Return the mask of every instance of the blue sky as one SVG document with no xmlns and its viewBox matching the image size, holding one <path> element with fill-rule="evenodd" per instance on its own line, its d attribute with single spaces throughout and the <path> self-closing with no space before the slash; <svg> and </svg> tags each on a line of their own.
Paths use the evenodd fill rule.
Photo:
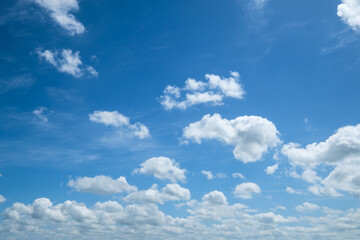
<svg viewBox="0 0 360 240">
<path fill-rule="evenodd" d="M 0 213 L 0 239 L 15 239 L 122 239 L 354 239 L 360 235 L 360 155 L 359 62 L 360 0 L 247 0 L 159 1 L 5 0 L 0 3 Z"/>
</svg>

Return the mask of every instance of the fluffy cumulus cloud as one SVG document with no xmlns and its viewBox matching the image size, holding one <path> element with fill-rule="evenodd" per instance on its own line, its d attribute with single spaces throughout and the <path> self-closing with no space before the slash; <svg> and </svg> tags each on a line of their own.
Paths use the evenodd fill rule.
<svg viewBox="0 0 360 240">
<path fill-rule="evenodd" d="M 278 164 L 274 164 L 276 165 L 268 166 L 265 170 L 266 174 L 270 175 L 274 174 L 277 170 L 278 168 Z"/>
<path fill-rule="evenodd" d="M 60 26 L 66 30 L 72 35 L 81 34 L 85 32 L 85 28 L 82 23 L 77 20 L 70 12 L 77 11 L 79 10 L 78 0 L 32 0 L 47 11 L 52 19 Z"/>
<path fill-rule="evenodd" d="M 44 50 L 39 47 L 36 51 L 40 58 L 45 60 L 47 62 L 52 65 L 60 72 L 66 73 L 71 75 L 77 78 L 79 78 L 85 75 L 96 77 L 99 76 L 97 72 L 92 66 L 84 65 L 81 60 L 79 51 L 74 52 L 70 49 L 64 49 L 60 52 L 56 50 L 54 51 L 48 50 Z"/>
<path fill-rule="evenodd" d="M 233 192 L 235 196 L 236 197 L 244 199 L 251 199 L 253 196 L 253 194 L 257 194 L 261 192 L 261 191 L 260 187 L 256 184 L 251 182 L 246 182 L 248 183 L 243 183 L 236 186 L 234 192 Z"/>
<path fill-rule="evenodd" d="M 337 14 L 343 21 L 345 23 L 351 27 L 353 29 L 357 31 L 360 30 L 360 1 L 358 0 L 342 0 L 342 3 L 338 5 Z"/>
<path fill-rule="evenodd" d="M 162 204 L 167 201 L 179 201 L 184 200 L 182 201 L 190 200 L 190 192 L 188 189 L 184 188 L 177 184 L 168 184 L 159 191 L 158 187 L 155 183 L 151 188 L 147 190 L 143 190 L 131 193 L 123 199 L 128 202 L 153 203 L 155 203 Z"/>
<path fill-rule="evenodd" d="M 68 186 L 73 188 L 79 192 L 85 192 L 103 195 L 110 194 L 126 192 L 138 191 L 136 186 L 129 185 L 125 177 L 119 177 L 118 179 L 114 179 L 108 176 L 99 175 L 94 177 L 80 177 L 75 180 L 71 180 L 68 182 Z"/>
<path fill-rule="evenodd" d="M 151 136 L 148 129 L 145 125 L 141 123 L 136 122 L 138 123 L 131 124 L 129 118 L 121 114 L 117 111 L 95 111 L 91 114 L 89 114 L 89 120 L 97 123 L 101 123 L 107 126 L 111 126 L 115 128 L 120 132 L 125 131 L 129 134 L 137 137 L 141 139 L 147 138 Z"/>
<path fill-rule="evenodd" d="M 318 195 L 341 196 L 341 191 L 348 192 L 360 196 L 360 125 L 348 126 L 340 128 L 324 142 L 308 144 L 304 149 L 299 145 L 295 143 L 290 143 L 283 146 L 282 150 L 282 154 L 289 158 L 290 162 L 293 166 L 301 169 L 303 173 L 299 174 L 296 173 L 292 175 L 301 178 L 307 182 L 314 184 L 309 187 L 310 192 Z M 331 169 L 328 175 L 323 178 L 317 173 L 323 166 Z"/>
<path fill-rule="evenodd" d="M 133 172 L 137 174 L 145 174 L 152 175 L 156 178 L 163 180 L 167 179 L 173 182 L 182 181 L 183 183 L 186 179 L 186 175 L 185 177 L 186 170 L 185 169 L 181 169 L 179 165 L 175 160 L 165 157 L 153 157 L 140 164 L 140 168 L 135 169 Z"/>
<path fill-rule="evenodd" d="M 191 106 L 200 104 L 209 103 L 214 105 L 218 105 L 223 103 L 223 98 L 227 97 L 232 98 L 242 99 L 245 93 L 245 92 L 239 82 L 240 81 L 240 77 L 239 73 L 235 72 L 230 72 L 230 77 L 226 78 L 217 75 L 211 74 L 206 74 L 205 77 L 207 81 L 199 81 L 190 78 L 185 81 L 185 86 L 181 88 L 174 86 L 169 85 L 165 88 L 163 97 L 162 95 L 160 101 L 166 110 L 170 110 L 175 108 L 182 109 L 186 109 Z"/>
<path fill-rule="evenodd" d="M 98 202 L 91 206 L 68 200 L 62 203 L 55 204 L 47 198 L 38 198 L 31 205 L 18 202 L 7 208 L 1 213 L 2 219 L 0 226 L 0 234 L 3 240 L 18 239 L 30 240 L 35 239 L 41 240 L 50 239 L 85 239 L 89 240 L 106 239 L 207 239 L 211 240 L 224 239 L 277 239 L 281 240 L 290 239 L 313 239 L 315 235 L 317 239 L 352 239 L 360 234 L 360 209 L 351 209 L 344 211 L 319 206 L 309 203 L 302 204 L 299 209 L 303 212 L 301 217 L 284 216 L 270 211 L 260 212 L 240 203 L 229 204 L 225 196 L 222 192 L 215 190 L 203 195 L 200 201 L 194 200 L 188 201 L 184 206 L 189 215 L 182 217 L 174 217 L 163 212 L 154 203 L 134 204 L 121 204 L 116 201 Z M 306 216 L 306 212 L 318 210 L 323 210 L 317 212 L 316 216 Z"/>
<path fill-rule="evenodd" d="M 296 210 L 301 212 L 308 211 L 314 211 L 320 209 L 320 207 L 318 205 L 307 202 L 305 202 L 301 205 L 298 205 L 296 208 Z"/>
<path fill-rule="evenodd" d="M 215 139 L 235 147 L 233 153 L 235 158 L 245 163 L 254 162 L 261 159 L 262 155 L 272 148 L 276 146 L 281 142 L 278 136 L 278 132 L 274 124 L 270 121 L 264 118 L 256 116 L 244 116 L 231 120 L 223 119 L 220 114 L 211 115 L 207 114 L 199 121 L 192 123 L 183 129 L 183 136 L 185 140 L 191 140 L 200 144 L 203 139 Z"/>
</svg>

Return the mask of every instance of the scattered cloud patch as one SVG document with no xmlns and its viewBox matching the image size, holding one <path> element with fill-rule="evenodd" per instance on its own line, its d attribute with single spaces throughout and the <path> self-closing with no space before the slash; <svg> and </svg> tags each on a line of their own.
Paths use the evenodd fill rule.
<svg viewBox="0 0 360 240">
<path fill-rule="evenodd" d="M 98 76 L 98 72 L 94 68 L 90 66 L 84 65 L 81 60 L 79 51 L 74 52 L 70 49 L 64 49 L 60 52 L 56 50 L 54 51 L 48 50 L 44 50 L 41 48 L 37 48 L 36 51 L 40 58 L 45 60 L 47 62 L 52 65 L 60 72 L 69 74 L 77 78 L 83 77 L 85 75 L 96 77 Z"/>
<path fill-rule="evenodd" d="M 45 107 L 39 106 L 41 107 L 37 107 L 33 112 L 34 116 L 44 122 L 48 122 L 48 116 L 47 118 L 48 109 Z"/>
<path fill-rule="evenodd" d="M 150 203 L 163 204 L 164 202 L 171 201 L 185 201 L 190 200 L 190 191 L 186 188 L 184 188 L 177 184 L 168 184 L 163 188 L 159 192 L 158 187 L 155 183 L 151 188 L 147 190 L 143 190 L 131 193 L 124 198 L 125 201 L 130 202 Z"/>
<path fill-rule="evenodd" d="M 118 179 L 114 179 L 108 176 L 99 175 L 94 177 L 80 177 L 75 180 L 71 180 L 68 182 L 68 186 L 73 188 L 79 192 L 84 192 L 97 194 L 102 195 L 112 194 L 126 192 L 130 192 L 137 191 L 137 187 L 128 184 L 125 177 L 119 177 Z"/>
<path fill-rule="evenodd" d="M 348 126 L 340 128 L 324 142 L 308 144 L 304 149 L 299 144 L 291 143 L 284 145 L 282 149 L 282 154 L 286 156 L 294 167 L 299 167 L 304 171 L 300 174 L 292 174 L 296 177 L 300 177 L 307 182 L 315 185 L 309 187 L 309 191 L 317 195 L 325 195 L 337 197 L 342 195 L 339 191 L 343 191 L 348 192 L 360 197 L 360 125 L 360 124 L 355 126 Z M 317 171 L 323 166 L 334 169 L 324 178 L 320 177 Z"/>
<path fill-rule="evenodd" d="M 261 192 L 261 191 L 260 187 L 256 184 L 251 182 L 246 182 L 248 183 L 243 183 L 236 186 L 234 192 L 233 192 L 235 196 L 236 197 L 244 199 L 251 199 L 253 196 L 253 194 L 257 194 Z"/>
<path fill-rule="evenodd" d="M 134 170 L 133 173 L 139 174 L 143 174 L 152 175 L 156 178 L 163 180 L 166 179 L 171 181 L 172 182 L 176 182 L 178 181 L 185 182 L 186 178 L 185 174 L 186 170 L 185 169 L 181 169 L 179 165 L 175 160 L 165 157 L 153 157 L 140 164 L 141 167 Z"/>
<path fill-rule="evenodd" d="M 291 194 L 301 194 L 301 192 L 294 189 L 288 186 L 287 185 L 286 190 L 287 192 Z"/>
<path fill-rule="evenodd" d="M 34 79 L 31 75 L 21 75 L 8 79 L 4 79 L 0 80 L 0 94 L 7 92 L 13 89 L 26 88 L 32 86 L 35 80 Z"/>
<path fill-rule="evenodd" d="M 48 12 L 53 21 L 63 28 L 68 31 L 70 35 L 83 34 L 86 30 L 82 23 L 77 20 L 71 12 L 78 11 L 79 9 L 78 1 L 76 0 L 32 0 Z"/>
<path fill-rule="evenodd" d="M 301 212 L 310 211 L 314 211 L 320 209 L 320 207 L 318 205 L 307 202 L 305 202 L 301 205 L 298 205 L 296 208 L 296 210 Z"/>
<path fill-rule="evenodd" d="M 215 174 L 214 176 L 213 173 L 211 171 L 207 171 L 203 170 L 201 172 L 202 175 L 207 176 L 205 177 L 209 180 L 216 178 L 225 178 L 228 176 L 225 174 L 220 172 Z"/>
<path fill-rule="evenodd" d="M 243 174 L 236 172 L 232 174 L 233 179 L 234 178 L 238 178 L 245 179 L 245 176 L 244 178 Z"/>
<path fill-rule="evenodd" d="M 342 3 L 338 5 L 337 11 L 337 15 L 341 18 L 344 23 L 350 26 L 353 30 L 358 31 L 360 30 L 360 1 L 356 0 L 342 0 Z"/>
<path fill-rule="evenodd" d="M 220 114 L 212 114 L 214 115 L 206 114 L 200 121 L 192 123 L 183 129 L 183 138 L 186 140 L 191 140 L 199 144 L 201 144 L 202 139 L 215 139 L 230 145 L 235 146 L 233 153 L 235 158 L 245 163 L 257 161 L 261 159 L 262 155 L 272 148 L 276 146 L 281 142 L 278 136 L 279 134 L 274 124 L 268 120 L 264 118 L 256 116 L 244 116 L 231 120 L 223 119 Z"/>
<path fill-rule="evenodd" d="M 226 78 L 217 75 L 211 74 L 205 74 L 206 82 L 200 81 L 190 78 L 185 81 L 185 86 L 181 88 L 174 86 L 168 85 L 164 91 L 164 95 L 160 97 L 160 102 L 166 110 L 170 110 L 176 108 L 184 110 L 191 106 L 200 104 L 209 103 L 215 105 L 219 105 L 223 104 L 223 98 L 227 97 L 232 98 L 242 99 L 245 93 L 240 83 L 240 77 L 239 73 L 235 72 L 230 72 L 230 77 Z M 183 94 L 186 97 L 182 97 Z"/>
<path fill-rule="evenodd" d="M 276 172 L 278 168 L 278 164 L 274 164 L 276 165 L 268 166 L 265 170 L 265 171 L 267 175 L 271 175 L 275 173 Z"/>
<path fill-rule="evenodd" d="M 0 195 L 0 203 L 4 203 L 6 200 L 6 198 L 2 195 Z"/>
<path fill-rule="evenodd" d="M 147 127 L 141 123 L 138 122 L 134 124 L 131 124 L 129 118 L 121 114 L 117 111 L 95 111 L 91 114 L 89 114 L 89 120 L 97 123 L 101 123 L 107 126 L 111 126 L 115 128 L 119 131 L 123 130 L 128 131 L 129 131 L 130 134 L 142 139 L 150 137 L 150 135 L 149 131 Z"/>
</svg>

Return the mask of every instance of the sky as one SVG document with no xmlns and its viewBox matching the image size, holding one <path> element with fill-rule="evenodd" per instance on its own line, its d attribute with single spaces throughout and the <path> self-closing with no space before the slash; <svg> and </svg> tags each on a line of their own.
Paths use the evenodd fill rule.
<svg viewBox="0 0 360 240">
<path fill-rule="evenodd" d="M 2 0 L 0 6 L 0 237 L 5 240 L 134 239 L 357 239 L 360 235 L 360 81 L 360 0 L 197 0 L 113 1 L 93 0 Z"/>
</svg>

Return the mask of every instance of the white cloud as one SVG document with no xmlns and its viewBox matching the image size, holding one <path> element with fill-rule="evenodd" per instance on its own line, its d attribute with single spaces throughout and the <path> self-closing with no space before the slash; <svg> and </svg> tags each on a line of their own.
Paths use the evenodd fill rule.
<svg viewBox="0 0 360 240">
<path fill-rule="evenodd" d="M 40 107 L 42 106 L 38 107 L 33 111 L 33 114 L 38 118 L 44 122 L 48 122 L 48 119 L 47 114 L 44 113 L 48 111 L 49 110 L 45 107 Z"/>
<path fill-rule="evenodd" d="M 236 186 L 234 192 L 233 192 L 235 196 L 236 197 L 244 199 L 249 199 L 253 197 L 253 196 L 251 195 L 260 193 L 261 191 L 260 187 L 256 184 L 251 182 L 246 182 L 248 183 L 243 183 Z"/>
<path fill-rule="evenodd" d="M 355 126 L 348 126 L 340 128 L 324 142 L 308 144 L 305 148 L 301 148 L 300 145 L 294 143 L 290 143 L 283 146 L 282 153 L 289 158 L 291 164 L 295 167 L 299 167 L 303 168 L 303 173 L 299 176 L 307 182 L 315 185 L 309 187 L 309 191 L 318 195 L 339 196 L 343 195 L 337 191 L 345 191 L 360 196 L 360 125 Z M 321 178 L 316 172 L 321 166 L 325 166 L 328 168 L 332 169 L 326 178 Z M 299 174 L 292 174 L 298 178 Z"/>
<path fill-rule="evenodd" d="M 34 78 L 30 75 L 28 75 L 24 74 L 26 75 L 21 75 L 7 79 L 0 79 L 0 94 L 4 93 L 13 89 L 24 88 L 30 87 L 34 82 Z"/>
<path fill-rule="evenodd" d="M 80 34 L 84 33 L 86 29 L 81 22 L 77 21 L 73 15 L 68 12 L 75 11 L 79 11 L 79 6 L 77 0 L 32 0 L 46 10 L 54 21 L 63 28 L 67 30 L 71 35 Z"/>
<path fill-rule="evenodd" d="M 180 168 L 178 163 L 175 162 L 175 160 L 165 157 L 153 157 L 140 164 L 140 168 L 134 170 L 134 173 L 147 174 L 152 175 L 157 178 L 162 180 L 167 179 L 173 182 L 180 181 L 185 182 L 186 178 L 185 174 L 186 170 Z"/>
<path fill-rule="evenodd" d="M 360 29 L 360 1 L 358 0 L 342 0 L 342 3 L 338 5 L 337 12 L 337 16 L 341 17 L 342 21 L 348 25 L 354 30 L 356 30 L 356 31 Z"/>
<path fill-rule="evenodd" d="M 213 179 L 213 175 L 211 171 L 207 171 L 203 170 L 201 172 L 202 175 L 207 176 L 205 177 L 209 180 Z"/>
<path fill-rule="evenodd" d="M 2 195 L 0 195 L 0 203 L 4 203 L 6 200 L 6 198 Z"/>
<path fill-rule="evenodd" d="M 232 174 L 233 179 L 234 178 L 238 178 L 245 179 L 245 176 L 244 178 L 243 174 L 236 172 Z"/>
<path fill-rule="evenodd" d="M 301 205 L 298 205 L 296 208 L 296 210 L 301 212 L 308 211 L 314 211 L 319 209 L 320 207 L 318 205 L 307 202 L 305 202 Z"/>
<path fill-rule="evenodd" d="M 106 126 L 110 126 L 114 127 L 119 130 L 124 130 L 129 131 L 130 134 L 142 139 L 150 137 L 150 135 L 149 131 L 147 127 L 141 123 L 139 123 L 131 124 L 129 118 L 121 114 L 117 111 L 94 111 L 94 113 L 90 114 L 89 115 L 89 119 L 94 122 L 99 123 L 105 124 Z"/>
<path fill-rule="evenodd" d="M 192 123 L 183 129 L 183 137 L 200 144 L 202 139 L 215 139 L 223 142 L 227 144 L 235 146 L 233 153 L 235 158 L 245 163 L 254 162 L 261 159 L 262 155 L 268 151 L 268 149 L 275 147 L 281 142 L 278 136 L 278 131 L 273 123 L 264 118 L 256 116 L 244 116 L 231 120 L 223 119 L 220 114 L 211 115 L 207 114 L 199 122 Z"/>
<path fill-rule="evenodd" d="M 276 165 L 268 166 L 265 170 L 265 172 L 268 174 L 266 175 L 271 175 L 275 173 L 275 172 L 278 168 L 278 164 L 274 164 Z"/>
<path fill-rule="evenodd" d="M 188 189 L 184 188 L 177 184 L 168 184 L 163 188 L 159 191 L 157 186 L 155 183 L 150 189 L 146 190 L 139 191 L 131 193 L 123 199 L 126 201 L 131 202 L 153 203 L 157 203 L 162 204 L 167 201 L 173 201 L 190 200 L 190 192 Z"/>
<path fill-rule="evenodd" d="M 294 189 L 288 186 L 287 185 L 286 190 L 287 192 L 293 194 L 300 194 L 301 192 Z"/>
<path fill-rule="evenodd" d="M 218 191 L 214 190 L 216 191 L 209 192 L 211 193 L 206 194 L 202 197 L 202 201 L 205 203 L 212 205 L 228 205 L 227 200 L 225 196 L 222 192 Z"/>
<path fill-rule="evenodd" d="M 69 49 L 62 49 L 61 53 L 57 51 L 45 50 L 38 48 L 36 51 L 40 58 L 45 60 L 56 68 L 60 72 L 66 73 L 71 75 L 77 78 L 84 76 L 86 74 L 96 77 L 99 75 L 94 68 L 83 64 L 79 55 L 79 51 L 74 52 Z"/>
<path fill-rule="evenodd" d="M 174 108 L 182 109 L 186 109 L 191 106 L 201 104 L 207 103 L 211 103 L 214 105 L 218 105 L 222 104 L 224 97 L 229 97 L 233 98 L 242 99 L 245 92 L 240 84 L 239 85 L 240 75 L 236 72 L 230 72 L 230 78 L 224 78 L 217 75 L 209 74 L 204 75 L 208 82 L 199 81 L 190 78 L 185 81 L 185 86 L 182 88 L 177 87 L 168 85 L 164 91 L 164 95 L 160 97 L 160 102 L 166 110 L 170 110 Z M 185 98 L 181 98 L 181 94 L 185 94 Z"/>
<path fill-rule="evenodd" d="M 73 188 L 79 192 L 86 192 L 103 195 L 110 194 L 118 193 L 127 192 L 137 191 L 137 187 L 128 184 L 125 177 L 119 177 L 118 179 L 114 179 L 108 176 L 100 175 L 93 177 L 79 177 L 75 180 L 71 180 L 68 182 L 68 186 Z"/>
<path fill-rule="evenodd" d="M 254 4 L 255 4 L 256 8 L 261 9 L 262 9 L 267 1 L 268 0 L 253 0 Z"/>
</svg>

